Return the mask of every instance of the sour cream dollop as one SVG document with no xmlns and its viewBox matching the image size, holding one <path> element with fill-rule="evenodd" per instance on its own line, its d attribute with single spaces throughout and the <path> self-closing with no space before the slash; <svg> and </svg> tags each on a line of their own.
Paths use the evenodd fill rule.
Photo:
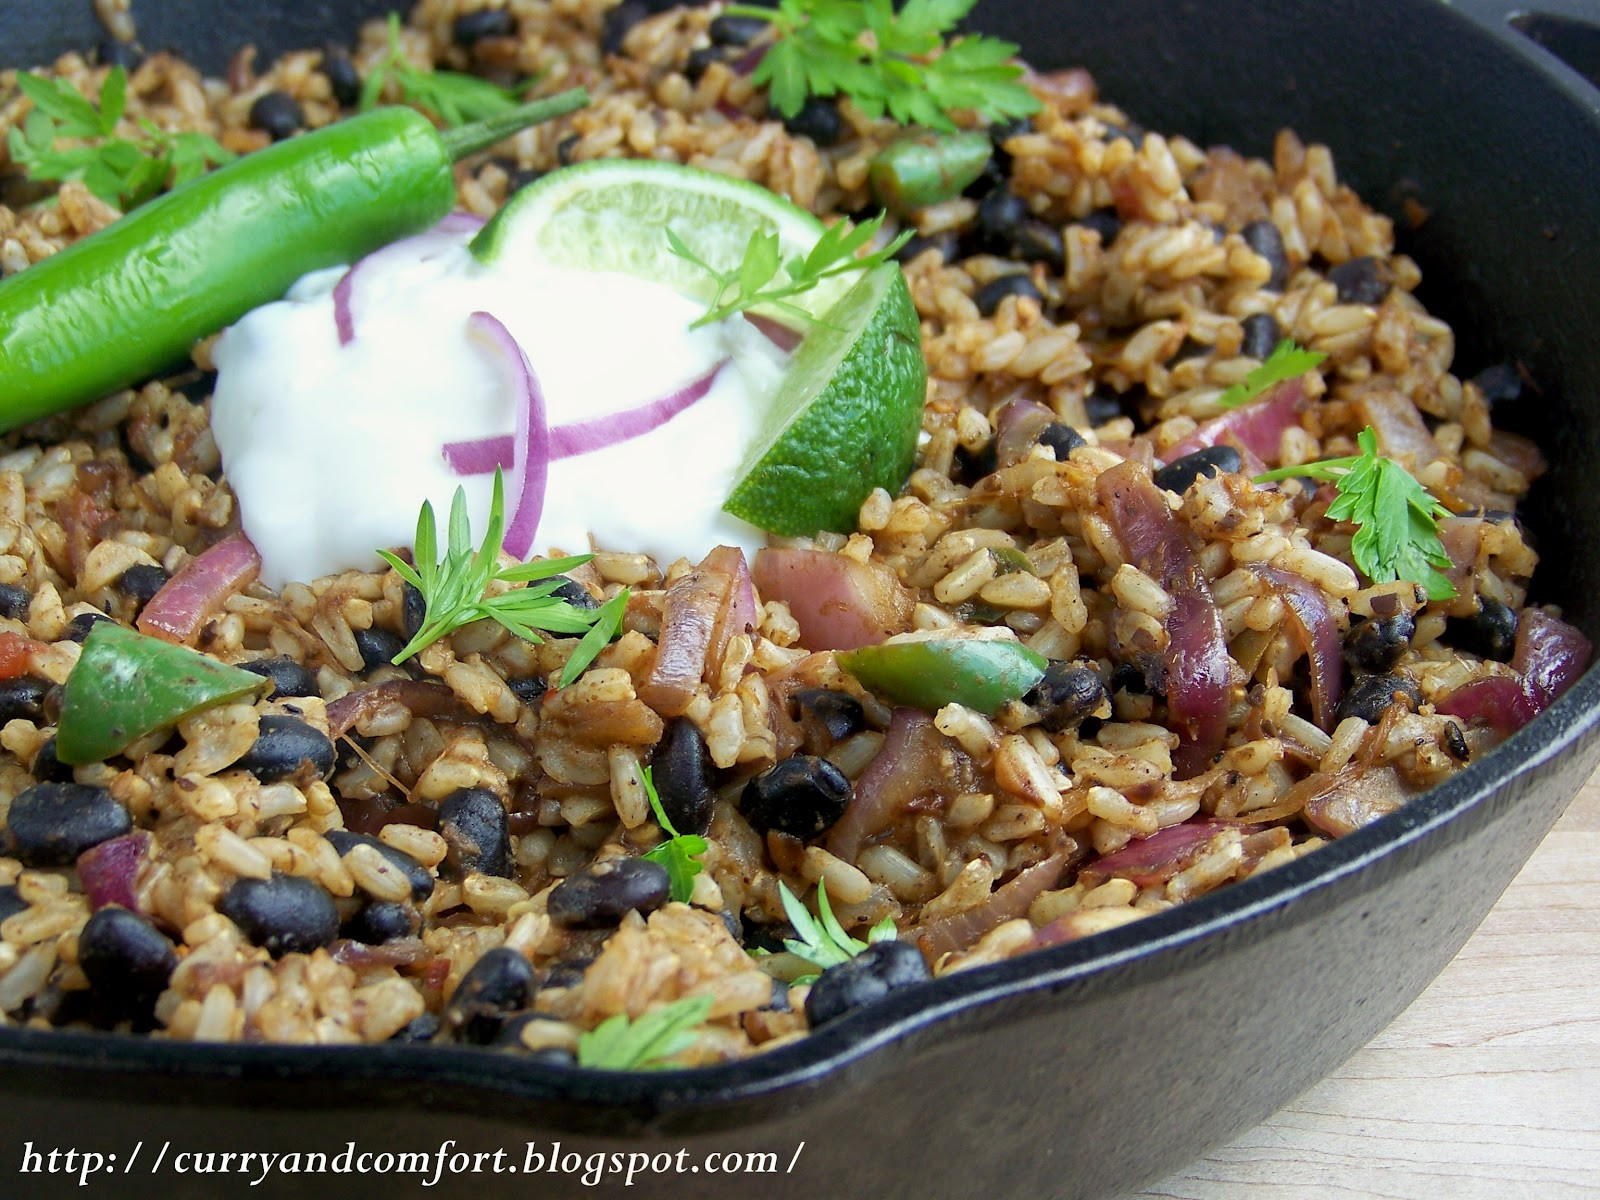
<svg viewBox="0 0 1600 1200">
<path fill-rule="evenodd" d="M 502 363 L 469 333 L 468 318 L 475 310 L 493 314 L 521 344 L 542 386 L 551 427 L 593 420 L 668 397 L 727 360 L 707 395 L 650 433 L 602 449 L 553 461 L 535 547 L 541 551 L 586 552 L 592 547 L 649 553 L 662 567 L 680 557 L 697 560 L 718 543 L 754 551 L 766 541 L 763 532 L 720 509 L 781 377 L 785 357 L 753 326 L 739 317 L 691 331 L 702 306 L 662 285 L 628 275 L 533 265 L 482 264 L 466 248 L 471 233 L 435 234 L 364 261 L 351 295 L 354 338 L 341 345 L 333 295 L 344 269 L 317 272 L 299 281 L 284 299 L 251 312 L 226 331 L 216 347 L 212 427 L 245 531 L 262 556 L 262 581 L 272 587 L 380 564 L 377 549 L 412 545 L 420 505 L 431 500 L 442 532 L 455 489 L 464 486 L 476 541 L 487 525 L 493 476 L 458 476 L 443 457 L 443 445 L 511 434 L 517 400 Z"/>
</svg>

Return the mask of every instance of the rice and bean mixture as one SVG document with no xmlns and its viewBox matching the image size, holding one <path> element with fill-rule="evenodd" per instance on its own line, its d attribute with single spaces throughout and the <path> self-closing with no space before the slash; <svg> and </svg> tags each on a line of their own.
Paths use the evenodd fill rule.
<svg viewBox="0 0 1600 1200">
<path fill-rule="evenodd" d="M 1504 367 L 1467 381 L 1452 373 L 1454 335 L 1414 300 L 1418 267 L 1395 249 L 1392 225 L 1339 182 L 1330 151 L 1281 132 L 1266 162 L 1141 129 L 1079 70 L 1028 75 L 1042 111 L 993 131 L 995 157 L 968 194 L 922 209 L 901 260 L 921 319 L 929 379 L 919 462 L 902 495 L 871 494 L 854 533 L 793 542 L 876 570 L 908 629 L 988 626 L 1052 659 L 1044 681 L 990 719 L 971 709 L 892 710 L 805 640 L 788 604 L 761 596 L 757 629 L 720 639 L 693 694 L 661 701 L 649 682 L 669 611 L 712 572 L 607 546 L 571 577 L 586 604 L 632 588 L 623 633 L 572 686 L 554 686 L 574 639 L 532 644 L 480 621 L 397 668 L 387 661 L 418 626 L 418 598 L 389 570 L 235 592 L 197 637 L 199 650 L 271 677 L 271 697 L 209 709 L 101 764 L 65 768 L 52 753 L 60 690 L 93 622 L 133 620 L 181 565 L 237 528 L 239 517 L 208 426 L 207 346 L 189 371 L 6 436 L 0 452 L 0 630 L 27 639 L 27 655 L 0 686 L 0 1020 L 31 1025 L 130 1029 L 168 1038 L 290 1043 L 462 1040 L 568 1061 L 582 1031 L 692 996 L 710 997 L 709 1017 L 674 1062 L 722 1061 L 805 1036 L 810 966 L 789 953 L 780 882 L 815 911 L 817 884 L 856 936 L 888 917 L 904 948 L 879 964 L 889 983 L 957 971 L 1119 926 L 1293 859 L 1405 802 L 1494 744 L 1493 727 L 1437 713 L 1433 702 L 1479 679 L 1506 676 L 1535 558 L 1514 511 L 1543 464 L 1531 443 L 1491 427 L 1491 406 L 1521 386 Z M 872 210 L 867 167 L 899 129 L 827 102 L 783 123 L 748 79 L 752 23 L 714 22 L 719 8 L 578 0 L 422 0 L 402 32 L 416 63 L 592 92 L 588 109 L 524 133 L 457 168 L 460 207 L 486 216 L 539 171 L 603 156 L 653 156 L 753 179 L 825 217 Z M 1218 390 L 1241 381 L 1286 336 L 1328 358 L 1301 381 L 1269 466 L 1350 454 L 1363 427 L 1459 516 L 1443 523 L 1459 597 L 1431 604 L 1414 583 L 1367 585 L 1350 566 L 1350 527 L 1326 519 L 1332 489 L 1312 481 L 1252 486 L 1259 464 L 1195 435 L 1220 415 Z M 215 79 L 166 54 L 64 55 L 51 71 L 94 96 L 111 57 L 131 62 L 130 114 L 213 135 L 238 153 L 338 119 L 388 42 L 374 21 L 346 57 L 316 48 L 265 64 L 245 50 Z M 1229 710 L 1221 755 L 1187 765 L 1169 718 L 1171 612 L 1195 593 L 1130 563 L 1107 480 L 1150 470 L 1193 554 L 1226 636 Z M 118 850 L 134 904 L 84 933 L 93 910 L 77 866 L 53 856 L 63 833 L 4 818 L 30 787 L 81 784 L 65 820 Z M 119 216 L 76 183 L 40 207 L 13 174 L 0 207 L 0 268 L 17 272 Z M 681 833 L 703 831 L 709 842 L 689 903 L 667 902 L 659 870 L 638 858 L 663 837 L 640 782 L 647 764 Z M 1 74 L 0 134 L 27 111 Z M 860 978 L 832 1000 L 830 1015 L 883 990 Z M 1317 658 L 1318 621 L 1340 639 L 1333 663 Z"/>
</svg>

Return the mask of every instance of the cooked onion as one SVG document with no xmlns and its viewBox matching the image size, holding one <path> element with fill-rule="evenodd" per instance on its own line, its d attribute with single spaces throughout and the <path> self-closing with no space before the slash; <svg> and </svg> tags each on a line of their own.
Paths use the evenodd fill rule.
<svg viewBox="0 0 1600 1200">
<path fill-rule="evenodd" d="M 1164 452 L 1165 461 L 1170 462 L 1201 449 L 1223 443 L 1230 444 L 1268 463 L 1277 462 L 1283 431 L 1299 426 L 1298 418 L 1305 399 L 1303 379 L 1296 378 L 1280 383 L 1260 399 L 1202 423 L 1186 438 Z"/>
<path fill-rule="evenodd" d="M 261 560 L 254 546 L 241 530 L 223 539 L 186 563 L 147 603 L 137 618 L 138 629 L 147 635 L 179 643 L 190 643 L 206 619 L 220 610 L 227 598 L 252 583 L 260 572 Z"/>
<path fill-rule="evenodd" d="M 1307 654 L 1310 667 L 1312 709 L 1315 723 L 1325 731 L 1332 732 L 1334 713 L 1341 697 L 1343 670 L 1338 623 L 1325 595 L 1320 588 L 1301 576 L 1279 568 L 1257 564 L 1251 568 L 1272 586 L 1283 601 L 1289 617 L 1288 626 L 1302 652 Z"/>
<path fill-rule="evenodd" d="M 846 556 L 825 551 L 794 548 L 763 548 L 756 553 L 752 567 L 755 584 L 765 601 L 785 601 L 799 627 L 801 643 L 810 650 L 852 649 L 881 642 L 891 634 L 907 629 L 914 603 L 891 569 L 879 563 L 862 563 Z"/>
<path fill-rule="evenodd" d="M 1055 886 L 1066 867 L 1067 854 L 1058 853 L 1022 871 L 1009 882 L 999 888 L 980 904 L 923 926 L 918 937 L 919 946 L 928 961 L 935 962 L 944 954 L 968 948 L 980 938 L 1006 921 L 1025 916 L 1033 902 L 1040 894 Z"/>
</svg>

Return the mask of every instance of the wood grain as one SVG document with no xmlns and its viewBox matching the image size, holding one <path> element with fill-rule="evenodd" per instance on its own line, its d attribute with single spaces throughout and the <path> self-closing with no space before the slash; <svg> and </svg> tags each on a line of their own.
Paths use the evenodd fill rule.
<svg viewBox="0 0 1600 1200">
<path fill-rule="evenodd" d="M 1557 1200 L 1600 1196 L 1600 779 L 1597 772 L 1457 958 L 1415 1004 L 1339 1071 L 1265 1124 L 1140 1194 L 1141 1200 L 1392 1200 Z"/>
</svg>

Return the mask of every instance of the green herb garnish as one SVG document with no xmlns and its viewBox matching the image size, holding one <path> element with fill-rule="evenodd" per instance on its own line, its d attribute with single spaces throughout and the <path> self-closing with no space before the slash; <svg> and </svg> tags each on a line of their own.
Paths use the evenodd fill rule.
<svg viewBox="0 0 1600 1200">
<path fill-rule="evenodd" d="M 780 898 L 785 912 L 798 937 L 783 941 L 787 951 L 818 968 L 818 974 L 829 967 L 844 963 L 864 952 L 870 944 L 897 938 L 897 930 L 892 918 L 887 917 L 870 928 L 866 942 L 856 939 L 843 929 L 832 912 L 826 893 L 825 883 L 819 881 L 817 897 L 819 919 L 813 917 L 800 900 L 780 881 L 778 885 Z M 793 981 L 797 983 L 811 982 L 818 975 L 805 975 Z"/>
<path fill-rule="evenodd" d="M 162 192 L 202 175 L 209 167 L 232 161 L 237 156 L 208 135 L 196 132 L 169 133 L 145 118 L 138 121 L 142 135 L 131 139 L 113 136 L 126 110 L 127 75 L 120 65 L 109 71 L 93 104 L 65 80 L 52 80 L 26 71 L 17 73 L 18 86 L 34 105 L 22 124 L 9 130 L 8 144 L 12 161 L 25 168 L 30 181 L 57 182 L 80 180 L 96 196 L 126 212 Z M 83 143 L 57 148 L 63 139 Z"/>
<path fill-rule="evenodd" d="M 1396 461 L 1376 454 L 1376 434 L 1370 425 L 1357 436 L 1362 454 L 1281 468 L 1254 477 L 1258 483 L 1294 477 L 1307 477 L 1335 482 L 1339 495 L 1326 511 L 1330 520 L 1353 522 L 1358 528 L 1352 540 L 1352 556 L 1357 567 L 1374 584 L 1402 579 L 1423 585 L 1430 600 L 1450 599 L 1458 593 L 1440 570 L 1452 566 L 1438 535 L 1437 519 L 1454 515 Z"/>
<path fill-rule="evenodd" d="M 1258 397 L 1268 388 L 1280 382 L 1297 377 L 1313 369 L 1326 359 L 1326 354 L 1299 347 L 1291 338 L 1280 341 L 1266 360 L 1248 374 L 1243 383 L 1232 385 L 1221 394 L 1217 401 L 1218 406 L 1225 409 L 1236 408 Z"/>
<path fill-rule="evenodd" d="M 378 105 L 386 84 L 392 79 L 404 101 L 428 112 L 452 126 L 483 120 L 514 108 L 521 101 L 522 87 L 504 88 L 478 77 L 455 72 L 418 68 L 405 57 L 401 43 L 401 21 L 398 13 L 390 12 L 388 18 L 389 46 L 387 54 L 371 71 L 364 82 L 358 105 L 360 112 L 369 111 Z"/>
<path fill-rule="evenodd" d="M 670 897 L 673 901 L 688 902 L 693 890 L 693 879 L 705 869 L 699 859 L 710 846 L 704 837 L 694 834 L 679 834 L 665 813 L 653 782 L 653 768 L 645 767 L 642 773 L 644 787 L 652 810 L 661 829 L 668 835 L 668 839 L 643 855 L 645 859 L 658 863 L 666 869 L 669 879 Z"/>
<path fill-rule="evenodd" d="M 597 1027 L 580 1035 L 577 1045 L 577 1059 L 580 1066 L 616 1070 L 637 1070 L 663 1067 L 666 1060 L 692 1043 L 695 1029 L 706 1021 L 712 1006 L 711 996 L 694 996 L 646 1012 L 633 1021 L 621 1012 L 609 1017 Z"/>
<path fill-rule="evenodd" d="M 538 643 L 538 632 L 585 635 L 568 661 L 560 679 L 560 687 L 572 683 L 619 630 L 629 594 L 624 589 L 596 610 L 581 609 L 551 594 L 566 581 L 555 577 L 591 560 L 590 554 L 498 567 L 504 527 L 503 481 L 499 468 L 495 474 L 488 527 L 482 546 L 473 552 L 464 488 L 458 487 L 453 498 L 444 561 L 439 560 L 435 517 L 430 501 L 422 505 L 415 534 L 413 566 L 386 549 L 377 553 L 424 596 L 425 616 L 418 633 L 392 660 L 397 665 L 432 643 L 479 619 L 490 618 L 517 636 Z M 531 584 L 490 596 L 484 594 L 493 581 Z"/>
<path fill-rule="evenodd" d="M 1018 81 L 1024 70 L 1010 61 L 1019 48 L 1013 43 L 981 36 L 962 36 L 946 44 L 944 38 L 974 6 L 977 0 L 907 0 L 897 14 L 891 0 L 782 0 L 776 9 L 739 5 L 727 7 L 727 14 L 759 18 L 773 24 L 778 36 L 751 77 L 755 85 L 769 87 L 769 103 L 786 118 L 797 114 L 808 96 L 846 95 L 864 114 L 876 119 L 886 112 L 901 124 L 954 131 L 949 113 L 968 109 L 988 122 L 1029 115 L 1041 107 L 1036 97 Z"/>
<path fill-rule="evenodd" d="M 811 290 L 825 279 L 856 271 L 864 271 L 887 261 L 914 233 L 908 229 L 882 248 L 858 258 L 857 253 L 872 243 L 888 214 L 882 213 L 855 227 L 843 219 L 830 226 L 807 255 L 782 263 L 778 233 L 752 232 L 740 263 L 731 270 L 722 271 L 699 259 L 670 227 L 665 231 L 672 253 L 708 273 L 717 284 L 716 295 L 705 313 L 690 325 L 695 328 L 720 321 L 734 314 L 764 306 L 810 322 L 818 318 L 786 298 Z M 780 270 L 787 278 L 778 282 Z"/>
</svg>

